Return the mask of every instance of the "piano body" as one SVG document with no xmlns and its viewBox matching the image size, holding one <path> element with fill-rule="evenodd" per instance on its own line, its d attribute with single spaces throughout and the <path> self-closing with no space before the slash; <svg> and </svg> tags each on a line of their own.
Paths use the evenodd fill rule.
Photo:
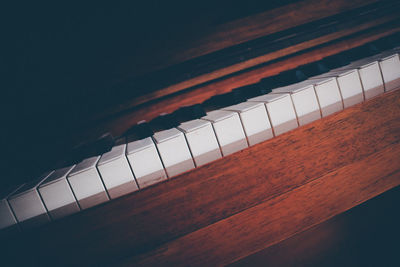
<svg viewBox="0 0 400 267">
<path fill-rule="evenodd" d="M 128 66 L 124 61 L 102 86 L 95 97 L 89 89 L 78 102 L 67 102 L 69 109 L 79 109 L 64 118 L 71 127 L 68 131 L 55 122 L 42 131 L 59 126 L 53 137 L 42 137 L 49 142 L 43 149 L 45 156 L 34 159 L 22 173 L 36 169 L 32 179 L 6 181 L 19 186 L 2 194 L 1 211 L 3 253 L 0 262 L 10 265 L 121 266 L 176 265 L 204 266 L 225 265 L 255 266 L 320 265 L 398 265 L 398 205 L 400 198 L 400 89 L 400 47 L 400 3 L 396 1 L 346 1 L 305 0 L 272 2 L 263 10 L 257 10 L 257 5 L 244 11 L 242 16 L 230 18 L 233 8 L 219 24 L 208 24 L 204 30 L 194 24 L 186 27 L 186 38 L 172 34 L 165 44 L 152 44 L 128 56 L 137 61 Z M 229 9 L 224 2 L 218 10 Z M 92 82 L 96 74 L 84 78 Z M 86 68 L 77 66 L 77 73 Z M 102 69 L 93 66 L 93 73 Z"/>
</svg>

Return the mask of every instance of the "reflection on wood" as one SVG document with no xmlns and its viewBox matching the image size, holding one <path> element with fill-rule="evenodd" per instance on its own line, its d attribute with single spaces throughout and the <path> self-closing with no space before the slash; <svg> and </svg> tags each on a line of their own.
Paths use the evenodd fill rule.
<svg viewBox="0 0 400 267">
<path fill-rule="evenodd" d="M 191 258 L 199 263 L 228 263 L 255 252 L 348 209 L 393 187 L 400 183 L 398 173 L 400 166 L 400 119 L 400 90 L 385 94 L 259 144 L 188 172 L 170 180 L 64 219 L 49 225 L 32 234 L 32 240 L 40 240 L 33 255 L 43 260 L 68 264 L 79 258 L 82 264 L 97 263 L 113 263 L 117 260 L 128 257 L 127 264 L 151 262 L 155 259 L 180 263 Z M 23 236 L 10 242 L 10 246 L 19 240 L 23 244 L 30 244 Z"/>
</svg>

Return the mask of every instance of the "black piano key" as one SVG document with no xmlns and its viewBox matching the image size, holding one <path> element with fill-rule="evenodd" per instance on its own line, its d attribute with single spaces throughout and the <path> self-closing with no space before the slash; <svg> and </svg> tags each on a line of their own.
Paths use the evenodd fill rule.
<svg viewBox="0 0 400 267">
<path fill-rule="evenodd" d="M 297 78 L 293 72 L 294 71 L 287 71 L 280 73 L 277 78 L 277 85 L 275 88 L 289 85 L 297 82 Z"/>
<path fill-rule="evenodd" d="M 351 61 L 345 53 L 341 53 L 336 55 L 328 57 L 323 60 L 324 64 L 330 69 L 333 69 L 345 66 L 350 64 L 351 62 Z"/>
<path fill-rule="evenodd" d="M 350 61 L 354 61 L 359 60 L 366 57 L 370 56 L 370 52 L 369 51 L 368 46 L 363 46 L 355 49 L 351 49 L 351 50 L 345 52 L 347 57 Z"/>
<path fill-rule="evenodd" d="M 238 104 L 245 101 L 244 95 L 240 91 L 236 90 L 232 90 L 231 92 L 227 93 L 225 97 L 226 97 L 226 103 L 228 106 Z"/>
<path fill-rule="evenodd" d="M 220 108 L 222 107 L 221 103 L 223 102 L 223 98 L 221 95 L 217 95 L 205 100 L 202 104 L 203 108 L 207 111 L 215 110 Z"/>
<path fill-rule="evenodd" d="M 262 89 L 262 90 L 271 92 L 272 90 L 273 89 L 282 86 L 283 82 L 282 83 L 277 75 L 276 76 L 266 77 L 268 78 L 263 78 L 260 82 Z"/>
<path fill-rule="evenodd" d="M 300 82 L 306 80 L 308 78 L 304 73 L 302 70 L 296 70 L 295 73 L 296 78 L 297 82 Z"/>
<path fill-rule="evenodd" d="M 206 113 L 202 105 L 201 104 L 198 104 L 191 106 L 191 113 L 193 118 L 200 118 L 207 115 L 206 114 Z"/>
<path fill-rule="evenodd" d="M 144 122 L 144 121 L 133 126 L 124 133 L 124 136 L 126 136 L 127 140 L 126 140 L 128 143 L 136 140 L 139 140 L 152 136 L 154 133 L 150 126 L 148 122 Z"/>
<path fill-rule="evenodd" d="M 308 78 L 306 74 L 300 69 L 294 69 L 292 70 L 286 71 L 274 76 L 269 77 L 262 79 L 260 83 L 261 83 L 264 89 L 273 89 L 285 86 L 303 81 L 307 79 Z"/>
<path fill-rule="evenodd" d="M 369 56 L 372 56 L 380 53 L 381 51 L 382 53 L 381 49 L 374 44 L 369 44 L 368 47 L 368 52 Z"/>
<path fill-rule="evenodd" d="M 148 123 L 153 132 L 170 129 L 178 126 L 179 124 L 179 122 L 177 118 L 176 119 L 176 114 L 162 114 L 160 115 Z"/>
<path fill-rule="evenodd" d="M 202 105 L 206 111 L 209 111 L 214 110 L 233 105 L 246 101 L 246 99 L 240 90 L 235 90 L 231 91 L 231 92 L 215 96 L 203 102 Z"/>
<path fill-rule="evenodd" d="M 234 89 L 233 91 L 239 91 L 245 101 L 246 100 L 263 94 L 263 89 L 261 83 L 258 83 L 254 84 L 248 85 Z"/>
<path fill-rule="evenodd" d="M 327 72 L 330 70 L 326 64 L 324 62 L 320 61 L 318 62 L 317 62 L 301 66 L 300 68 L 307 77 L 311 77 L 319 75 Z"/>
<path fill-rule="evenodd" d="M 74 147 L 71 152 L 68 158 L 67 162 L 76 164 L 77 163 L 84 159 L 103 154 L 111 150 L 115 143 L 115 141 L 113 137 L 110 133 L 105 133 L 92 142 L 86 143 L 82 143 Z"/>
<path fill-rule="evenodd" d="M 202 105 L 200 104 L 196 104 L 191 106 L 186 106 L 181 108 L 177 110 L 173 113 L 176 119 L 179 123 L 196 119 L 198 119 L 206 115 L 206 113 Z"/>
<path fill-rule="evenodd" d="M 126 136 L 122 136 L 120 137 L 115 139 L 115 143 L 114 146 L 123 145 L 121 144 L 126 144 L 127 139 Z"/>
</svg>

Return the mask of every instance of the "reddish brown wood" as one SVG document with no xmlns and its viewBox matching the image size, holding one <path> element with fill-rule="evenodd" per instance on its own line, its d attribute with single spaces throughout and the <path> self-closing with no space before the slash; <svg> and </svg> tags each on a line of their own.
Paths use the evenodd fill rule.
<svg viewBox="0 0 400 267">
<path fill-rule="evenodd" d="M 250 84 L 259 82 L 262 78 L 275 75 L 286 70 L 295 68 L 299 66 L 320 60 L 324 58 L 378 39 L 389 35 L 399 31 L 400 27 L 398 23 L 382 26 L 363 34 L 353 35 L 343 40 L 337 41 L 324 46 L 318 49 L 305 52 L 293 57 L 239 74 L 220 80 L 183 91 L 179 94 L 157 99 L 144 105 L 140 105 L 131 109 L 128 108 L 140 104 L 134 101 L 129 102 L 128 106 L 122 105 L 113 111 L 106 111 L 103 115 L 112 113 L 118 110 L 127 110 L 129 111 L 112 116 L 105 120 L 98 121 L 96 125 L 91 127 L 87 134 L 96 136 L 105 131 L 109 131 L 114 135 L 118 136 L 124 132 L 130 127 L 143 119 L 149 121 L 164 112 L 169 113 L 174 111 L 180 107 L 200 103 L 209 98 L 215 95 L 229 92 L 236 88 Z M 151 99 L 156 98 L 154 94 Z M 289 51 L 284 52 L 289 54 Z"/>
<path fill-rule="evenodd" d="M 132 52 L 132 66 L 123 71 L 131 71 L 128 75 L 145 73 L 169 66 L 216 51 L 270 34 L 303 24 L 367 5 L 378 1 L 376 0 L 355 0 L 351 1 L 341 0 L 332 1 L 326 0 L 304 0 L 240 19 L 222 24 L 211 23 L 207 17 L 202 23 L 201 27 L 194 25 L 193 29 L 189 32 L 183 32 L 178 36 L 165 40 L 161 47 L 158 43 L 156 48 L 151 44 L 147 47 L 142 47 L 141 51 Z"/>
<path fill-rule="evenodd" d="M 76 258 L 80 259 L 83 264 L 115 261 L 126 256 L 142 255 L 159 246 L 214 223 L 238 213 L 246 212 L 249 208 L 267 203 L 273 198 L 288 192 L 322 176 L 331 177 L 333 172 L 337 174 L 341 183 L 347 182 L 346 177 L 356 168 L 374 166 L 372 173 L 376 179 L 380 173 L 383 177 L 392 166 L 390 162 L 384 162 L 388 153 L 397 153 L 398 145 L 393 145 L 400 141 L 400 91 L 394 91 L 353 107 L 227 157 L 179 176 L 171 180 L 80 213 L 45 227 L 32 234 L 31 239 L 37 249 L 35 256 L 45 260 L 55 260 L 67 263 Z M 371 197 L 386 188 L 371 185 L 364 197 Z M 337 208 L 348 209 L 347 203 L 344 199 Z M 352 186 L 363 185 L 354 180 Z M 22 243 L 30 243 L 22 236 Z M 320 213 L 317 217 L 322 219 L 325 215 Z M 372 159 L 376 160 L 379 164 L 371 163 Z M 355 203 L 366 199 L 361 197 Z M 65 257 L 74 254 L 73 258 Z"/>
<path fill-rule="evenodd" d="M 232 266 L 400 266 L 400 261 L 398 254 L 398 241 L 400 237 L 400 215 L 397 211 L 400 200 L 400 186 L 399 186 L 362 204 L 311 228 L 295 235 L 276 244 L 233 263 Z"/>
<path fill-rule="evenodd" d="M 151 266 L 155 264 L 160 265 L 183 266 L 189 263 L 192 266 L 225 265 L 278 242 L 355 206 L 400 184 L 400 144 L 395 144 L 362 160 L 351 163 L 305 185 L 233 216 L 168 243 L 144 256 L 125 261 L 126 265 Z"/>
<path fill-rule="evenodd" d="M 341 0 L 337 1 L 321 0 L 323 1 L 311 0 L 308 0 L 284 6 L 249 17 L 217 26 L 212 33 L 205 36 L 198 36 L 196 39 L 185 45 L 189 49 L 179 49 L 182 47 L 175 48 L 178 53 L 174 53 L 173 58 L 176 62 L 185 60 L 238 44 L 260 37 L 300 25 L 312 21 L 340 13 L 376 2 L 376 0 L 360 1 L 362 0 L 350 1 L 345 1 Z"/>
<path fill-rule="evenodd" d="M 244 70 L 258 65 L 302 51 L 346 36 L 389 22 L 399 18 L 397 12 L 392 14 L 388 15 L 351 27 L 311 40 L 306 41 L 300 44 L 295 45 L 254 58 L 208 73 L 196 77 L 158 90 L 152 93 L 146 94 L 140 97 L 134 99 L 127 105 L 135 106 L 160 98 L 183 90 L 198 85 L 226 76 L 230 74 Z"/>
</svg>

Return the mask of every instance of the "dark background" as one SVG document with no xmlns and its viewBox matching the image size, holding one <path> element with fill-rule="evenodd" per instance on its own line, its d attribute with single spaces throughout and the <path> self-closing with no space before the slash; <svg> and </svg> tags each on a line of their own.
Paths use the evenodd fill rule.
<svg viewBox="0 0 400 267">
<path fill-rule="evenodd" d="M 96 113 L 109 107 L 128 100 L 132 93 L 139 95 L 146 90 L 146 86 L 133 87 L 120 85 L 137 77 L 175 64 L 171 57 L 175 53 L 179 53 L 179 48 L 200 35 L 212 33 L 214 27 L 223 23 L 287 4 L 296 1 L 284 0 L 264 1 L 260 0 L 242 1 L 168 1 L 155 0 L 151 1 L 94 1 L 90 3 L 85 1 L 64 1 L 11 1 L 1 6 L 2 42 L 2 51 L 0 60 L 1 80 L 1 144 L 3 155 L 0 168 L 0 186 L 32 180 L 62 157 L 77 140 L 71 137 L 81 136 L 81 128 L 88 124 Z"/>
</svg>

